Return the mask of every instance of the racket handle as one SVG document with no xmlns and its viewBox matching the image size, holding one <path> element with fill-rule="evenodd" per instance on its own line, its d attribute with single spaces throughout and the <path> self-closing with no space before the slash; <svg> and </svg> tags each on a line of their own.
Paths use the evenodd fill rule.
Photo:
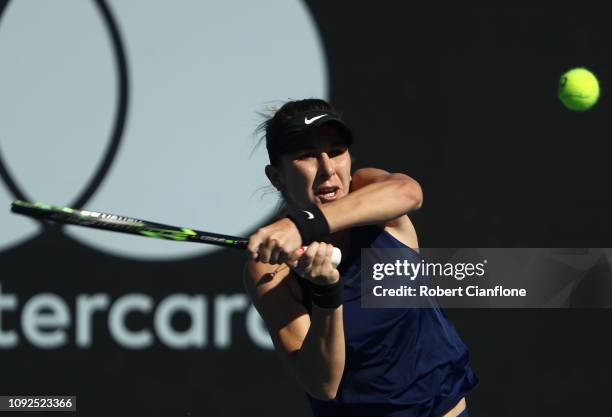
<svg viewBox="0 0 612 417">
<path fill-rule="evenodd" d="M 340 249 L 335 247 L 334 246 L 332 253 L 331 259 L 331 263 L 336 267 L 339 265 L 342 259 L 342 254 Z M 305 251 L 307 250 L 307 246 L 302 246 L 302 250 Z"/>
</svg>

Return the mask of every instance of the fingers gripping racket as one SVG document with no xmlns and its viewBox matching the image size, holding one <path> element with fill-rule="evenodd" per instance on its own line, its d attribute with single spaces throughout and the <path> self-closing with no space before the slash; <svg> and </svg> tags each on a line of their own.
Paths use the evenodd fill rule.
<svg viewBox="0 0 612 417">
<path fill-rule="evenodd" d="M 20 200 L 15 200 L 10 207 L 12 212 L 35 218 L 49 220 L 59 223 L 75 225 L 143 236 L 153 238 L 211 244 L 219 246 L 241 249 L 247 249 L 248 239 L 232 236 L 201 231 L 157 223 L 124 216 L 85 210 L 81 210 L 51 205 L 37 202 L 33 203 Z M 341 251 L 334 247 L 331 260 L 334 266 L 340 265 L 341 257 Z"/>
</svg>

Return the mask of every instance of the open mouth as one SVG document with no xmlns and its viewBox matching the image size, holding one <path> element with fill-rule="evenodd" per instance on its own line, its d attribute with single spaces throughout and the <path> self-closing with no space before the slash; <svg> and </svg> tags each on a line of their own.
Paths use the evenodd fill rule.
<svg viewBox="0 0 612 417">
<path fill-rule="evenodd" d="M 320 187 L 316 192 L 316 196 L 323 200 L 331 200 L 335 198 L 338 194 L 339 187 Z"/>
</svg>

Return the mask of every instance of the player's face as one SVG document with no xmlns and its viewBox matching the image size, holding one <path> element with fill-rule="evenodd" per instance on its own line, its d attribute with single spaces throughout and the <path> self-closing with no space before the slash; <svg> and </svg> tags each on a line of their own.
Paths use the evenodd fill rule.
<svg viewBox="0 0 612 417">
<path fill-rule="evenodd" d="M 306 146 L 297 151 L 281 156 L 279 174 L 285 194 L 297 204 L 303 206 L 312 203 L 319 205 L 334 201 L 348 194 L 350 185 L 351 159 L 347 146 L 342 138 L 332 126 L 323 125 L 316 130 Z"/>
</svg>

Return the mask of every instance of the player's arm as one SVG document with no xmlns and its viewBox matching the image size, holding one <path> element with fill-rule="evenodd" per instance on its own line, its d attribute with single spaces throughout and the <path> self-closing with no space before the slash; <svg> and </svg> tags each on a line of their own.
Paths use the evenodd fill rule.
<svg viewBox="0 0 612 417">
<path fill-rule="evenodd" d="M 290 284 L 289 268 L 285 265 L 272 265 L 249 261 L 245 267 L 244 281 L 245 287 L 254 305 L 266 323 L 277 352 L 279 353 L 297 380 L 309 394 L 318 399 L 327 400 L 335 398 L 344 368 L 345 355 L 344 336 L 342 317 L 342 306 L 335 309 L 324 309 L 313 305 L 311 316 L 298 299 L 300 296 Z"/>
<path fill-rule="evenodd" d="M 413 179 L 405 174 L 391 173 L 373 168 L 365 168 L 355 172 L 352 179 L 351 192 L 342 198 L 319 207 L 326 219 L 332 233 L 358 226 L 375 224 L 383 227 L 397 238 L 403 236 L 399 240 L 411 247 L 418 247 L 415 230 L 406 214 L 421 207 L 423 197 L 420 185 Z M 258 257 L 265 263 L 281 263 L 292 257 L 302 240 L 296 224 L 288 218 L 284 218 L 257 230 L 249 239 L 248 248 L 254 260 Z"/>
<path fill-rule="evenodd" d="M 408 219 L 404 215 L 421 207 L 423 198 L 422 191 L 418 182 L 405 174 L 397 173 L 391 173 L 375 168 L 365 168 L 356 171 L 352 176 L 351 192 L 345 197 L 321 207 L 330 227 L 332 233 L 337 231 L 368 224 L 378 224 L 392 226 L 394 222 L 401 222 Z"/>
</svg>

